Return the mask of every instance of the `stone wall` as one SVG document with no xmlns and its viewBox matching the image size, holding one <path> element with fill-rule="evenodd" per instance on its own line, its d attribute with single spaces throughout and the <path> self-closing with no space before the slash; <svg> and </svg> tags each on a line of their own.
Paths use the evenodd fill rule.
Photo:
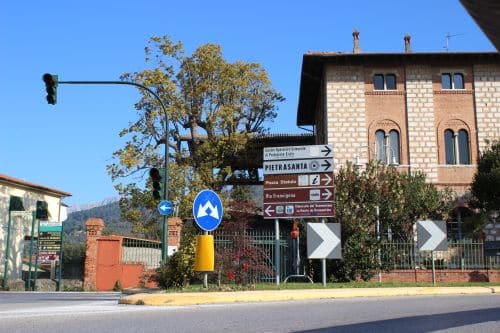
<svg viewBox="0 0 500 333">
<path fill-rule="evenodd" d="M 476 65 L 474 68 L 474 79 L 475 101 L 476 112 L 478 132 L 478 138 L 479 150 L 482 151 L 487 147 L 486 140 L 500 139 L 500 111 L 499 107 L 500 103 L 500 69 L 498 65 Z"/>
<path fill-rule="evenodd" d="M 334 163 L 336 168 L 346 164 L 346 161 L 353 162 L 360 149 L 367 150 L 367 136 L 365 96 L 364 73 L 363 67 L 359 66 L 337 66 L 333 67 L 328 67 L 326 71 L 326 85 L 327 131 L 327 144 L 333 144 L 335 153 Z"/>
<path fill-rule="evenodd" d="M 409 163 L 411 167 L 411 171 L 421 170 L 426 173 L 428 182 L 436 182 L 438 177 L 437 168 L 437 155 L 438 157 L 434 112 L 433 97 L 432 68 L 429 66 L 415 65 L 406 67 L 406 89 L 407 103 L 408 125 L 409 151 Z"/>
</svg>

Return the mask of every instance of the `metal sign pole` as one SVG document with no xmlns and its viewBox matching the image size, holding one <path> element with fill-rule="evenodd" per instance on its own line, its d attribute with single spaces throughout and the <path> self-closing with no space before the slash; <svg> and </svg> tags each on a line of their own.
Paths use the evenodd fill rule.
<svg viewBox="0 0 500 333">
<path fill-rule="evenodd" d="M 28 281 L 26 290 L 32 290 L 32 273 L 33 259 L 32 261 L 33 253 L 34 232 L 35 227 L 36 217 L 36 213 L 34 210 L 32 213 L 32 221 L 30 237 L 29 259 L 29 260 Z"/>
<path fill-rule="evenodd" d="M 435 263 L 435 251 L 431 251 L 432 265 L 432 281 L 434 287 L 436 284 L 436 280 Z"/>
<path fill-rule="evenodd" d="M 280 268 L 281 270 L 280 263 L 280 244 L 279 223 L 279 219 L 275 219 L 275 257 L 276 277 L 276 285 L 278 285 L 279 287 L 280 281 Z"/>
<path fill-rule="evenodd" d="M 11 212 L 9 209 L 8 215 L 8 219 L 7 234 L 5 246 L 4 257 L 4 271 L 2 283 L 2 288 L 5 289 L 7 285 L 7 276 L 9 257 L 9 247 L 11 228 Z"/>
<path fill-rule="evenodd" d="M 208 289 L 208 273 L 206 272 L 205 271 L 204 276 L 203 285 L 204 289 Z M 206 231 L 205 230 L 204 235 L 208 235 L 208 231 Z"/>
<path fill-rule="evenodd" d="M 326 287 L 326 258 L 322 259 L 322 281 L 323 287 Z M 326 223 L 325 218 L 322 218 L 321 221 L 321 223 Z"/>
</svg>

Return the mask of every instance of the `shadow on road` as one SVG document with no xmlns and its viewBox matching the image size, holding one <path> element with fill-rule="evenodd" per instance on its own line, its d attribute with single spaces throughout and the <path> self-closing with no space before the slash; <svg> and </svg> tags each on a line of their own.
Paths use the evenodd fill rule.
<svg viewBox="0 0 500 333">
<path fill-rule="evenodd" d="M 329 332 L 394 332 L 417 333 L 448 329 L 470 325 L 488 322 L 500 321 L 500 308 L 495 308 L 467 311 L 430 315 L 416 316 L 385 320 L 375 321 L 364 323 L 332 327 L 328 327 L 317 329 L 296 332 L 310 333 Z"/>
</svg>

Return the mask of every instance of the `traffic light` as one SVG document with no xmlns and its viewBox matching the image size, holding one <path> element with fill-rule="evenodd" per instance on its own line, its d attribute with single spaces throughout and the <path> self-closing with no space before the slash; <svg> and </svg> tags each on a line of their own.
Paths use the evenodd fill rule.
<svg viewBox="0 0 500 333">
<path fill-rule="evenodd" d="M 44 220 L 48 220 L 48 206 L 47 202 L 43 201 L 37 201 L 36 204 L 36 219 Z"/>
<path fill-rule="evenodd" d="M 151 168 L 149 174 L 152 182 L 153 192 L 153 196 L 155 200 L 161 200 L 165 199 L 164 192 L 165 169 L 161 168 Z"/>
<path fill-rule="evenodd" d="M 47 73 L 43 75 L 43 81 L 45 82 L 47 95 L 46 97 L 48 104 L 50 104 L 55 105 L 57 101 L 57 94 L 58 76 Z"/>
</svg>

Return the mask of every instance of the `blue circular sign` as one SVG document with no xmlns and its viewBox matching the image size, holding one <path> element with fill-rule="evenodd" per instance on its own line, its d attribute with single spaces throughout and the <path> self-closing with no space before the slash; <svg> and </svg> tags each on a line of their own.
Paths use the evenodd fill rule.
<svg viewBox="0 0 500 333">
<path fill-rule="evenodd" d="M 200 228 L 206 231 L 211 231 L 217 228 L 220 223 L 222 219 L 223 214 L 223 210 L 222 203 L 219 197 L 214 191 L 210 190 L 204 190 L 198 193 L 193 203 L 193 216 L 196 222 Z"/>
<path fill-rule="evenodd" d="M 173 211 L 173 207 L 172 203 L 166 200 L 162 200 L 158 205 L 158 211 L 159 211 L 161 215 L 168 215 Z"/>
</svg>

